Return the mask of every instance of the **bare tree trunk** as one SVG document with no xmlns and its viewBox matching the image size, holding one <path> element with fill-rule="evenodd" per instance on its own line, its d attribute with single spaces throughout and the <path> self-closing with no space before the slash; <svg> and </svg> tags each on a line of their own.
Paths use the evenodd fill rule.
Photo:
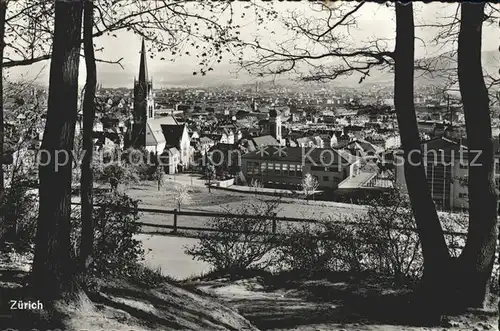
<svg viewBox="0 0 500 331">
<path fill-rule="evenodd" d="M 466 245 L 459 259 L 460 280 L 461 288 L 460 295 L 466 307 L 481 307 L 485 299 L 495 257 L 497 234 L 497 194 L 494 182 L 494 155 L 488 92 L 484 80 L 481 59 L 482 28 L 485 3 L 461 3 L 461 22 L 458 43 L 458 72 L 460 89 L 464 110 L 470 162 L 469 169 L 468 191 L 469 197 L 469 226 Z"/>
<path fill-rule="evenodd" d="M 3 61 L 4 57 L 5 37 L 5 23 L 7 7 L 7 0 L 0 0 L 0 200 L 3 195 L 5 187 L 4 176 L 3 162 L 5 150 L 4 152 L 4 122 L 3 81 Z"/>
<path fill-rule="evenodd" d="M 427 182 L 421 149 L 421 145 L 414 105 L 414 42 L 415 36 L 412 3 L 404 4 L 396 1 L 396 43 L 394 55 L 395 65 L 395 94 L 394 99 L 404 157 L 404 167 L 406 183 L 419 235 L 421 241 L 424 260 L 424 274 L 423 278 L 424 290 L 429 294 L 435 294 L 438 298 L 441 283 L 440 279 L 443 275 L 450 258 L 444 237 L 443 232 Z"/>
<path fill-rule="evenodd" d="M 81 215 L 82 227 L 82 231 L 80 247 L 80 271 L 84 273 L 91 261 L 94 237 L 93 224 L 93 177 L 92 166 L 93 150 L 94 146 L 93 141 L 93 127 L 95 116 L 95 98 L 97 79 L 95 56 L 92 33 L 93 33 L 93 15 L 94 5 L 92 0 L 85 0 L 84 6 L 83 25 L 84 50 L 87 75 L 83 105 L 83 156 L 81 168 L 81 193 L 82 211 Z"/>
<path fill-rule="evenodd" d="M 3 64 L 5 41 L 5 22 L 7 7 L 7 0 L 0 0 L 0 203 L 2 203 L 5 191 L 4 172 L 4 163 L 6 163 L 7 159 L 4 148 L 4 111 L 3 88 Z M 8 236 L 7 234 L 10 233 L 9 229 L 11 225 L 3 223 L 5 224 L 0 224 L 0 247 L 2 247 Z"/>
<path fill-rule="evenodd" d="M 83 0 L 55 1 L 55 23 L 50 75 L 47 119 L 41 148 L 39 172 L 40 185 L 39 192 L 39 215 L 35 245 L 35 253 L 32 273 L 34 289 L 37 295 L 41 300 L 50 301 L 63 297 L 67 294 L 72 294 L 76 288 L 75 275 L 75 268 L 70 241 L 71 186 L 72 176 L 72 154 L 76 121 L 77 117 L 78 83 Z"/>
</svg>

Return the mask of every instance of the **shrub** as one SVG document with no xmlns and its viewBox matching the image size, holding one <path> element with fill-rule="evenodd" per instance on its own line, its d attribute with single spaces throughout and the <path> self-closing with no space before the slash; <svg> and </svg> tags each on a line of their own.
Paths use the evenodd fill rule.
<svg viewBox="0 0 500 331">
<path fill-rule="evenodd" d="M 285 267 L 294 270 L 311 274 L 328 271 L 346 271 L 350 272 L 371 271 L 391 275 L 397 281 L 402 281 L 420 276 L 422 263 L 419 240 L 416 230 L 412 212 L 407 197 L 398 191 L 394 191 L 389 194 L 373 200 L 366 215 L 352 217 L 352 219 L 331 219 L 316 223 L 298 226 L 294 225 L 289 226 L 278 250 Z"/>
<path fill-rule="evenodd" d="M 398 281 L 402 281 L 406 279 L 415 279 L 420 277 L 422 272 L 422 258 L 420 244 L 412 211 L 408 196 L 396 189 L 377 198 L 372 200 L 366 216 L 359 217 L 358 220 L 363 226 L 360 226 L 359 235 L 360 240 L 363 244 L 364 258 L 364 264 L 369 269 L 392 275 Z"/>
<path fill-rule="evenodd" d="M 286 235 L 282 237 L 278 250 L 282 268 L 293 270 L 301 273 L 310 275 L 330 271 L 351 271 L 356 272 L 361 271 L 362 267 L 356 228 L 350 225 L 338 223 L 337 220 L 326 220 L 315 223 L 306 223 L 298 226 L 293 224 L 287 225 Z"/>
<path fill-rule="evenodd" d="M 102 168 L 102 172 L 96 172 L 95 174 L 96 180 L 99 180 L 107 182 L 110 184 L 113 191 L 117 191 L 118 185 L 123 184 L 127 184 L 134 183 L 138 182 L 139 178 L 139 174 L 137 173 L 137 169 L 133 166 L 127 164 L 123 164 L 116 162 Z"/>
<path fill-rule="evenodd" d="M 211 264 L 217 271 L 226 270 L 264 269 L 276 263 L 275 256 L 271 254 L 276 247 L 277 243 L 275 236 L 271 234 L 272 228 L 272 218 L 276 215 L 280 200 L 262 200 L 245 204 L 234 210 L 228 210 L 222 215 L 209 220 L 209 227 L 217 231 L 207 233 L 199 232 L 200 242 L 192 247 L 186 247 L 185 252 L 194 258 Z M 230 216 L 230 214 L 253 215 L 261 216 L 261 219 L 254 219 Z"/>
<path fill-rule="evenodd" d="M 29 181 L 19 178 L 12 182 L 12 185 L 4 191 L 4 195 L 0 199 L 0 240 L 5 243 L 9 243 L 10 246 L 18 252 L 27 252 L 31 251 L 34 244 L 34 240 L 36 232 L 36 226 L 38 210 L 36 195 L 30 192 Z"/>
<path fill-rule="evenodd" d="M 97 277 L 104 276 L 129 276 L 135 272 L 136 264 L 144 259 L 144 252 L 141 242 L 133 238 L 140 230 L 140 226 L 133 223 L 138 220 L 137 201 L 130 198 L 123 194 L 103 194 L 95 196 L 94 219 L 94 244 L 92 257 L 92 261 L 89 267 L 90 274 Z M 80 241 L 80 232 L 81 226 L 80 219 L 78 216 L 74 221 L 72 240 L 77 254 Z"/>
</svg>

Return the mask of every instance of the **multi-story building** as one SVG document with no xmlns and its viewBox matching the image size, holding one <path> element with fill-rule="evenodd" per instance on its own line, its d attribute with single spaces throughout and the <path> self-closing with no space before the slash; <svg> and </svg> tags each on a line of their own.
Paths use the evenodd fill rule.
<svg viewBox="0 0 500 331">
<path fill-rule="evenodd" d="M 468 171 L 468 150 L 462 139 L 461 143 L 450 140 L 446 138 L 437 138 L 426 142 L 422 146 L 422 155 L 427 177 L 427 182 L 429 186 L 433 200 L 438 208 L 446 210 L 455 210 L 468 209 L 468 189 L 467 185 Z M 406 183 L 404 173 L 404 163 L 401 155 L 396 155 L 397 159 L 395 162 L 395 172 L 396 182 L 404 189 L 406 189 Z M 495 166 L 494 168 L 496 189 L 500 189 L 500 153 L 498 142 L 495 145 Z"/>
<path fill-rule="evenodd" d="M 275 146 L 268 146 L 241 156 L 243 174 L 249 183 L 253 180 L 257 180 L 265 185 L 270 184 L 296 188 L 300 187 L 304 176 L 309 173 L 317 179 L 319 184 L 319 188 L 328 188 L 332 189 L 336 188 L 339 183 L 346 178 L 353 175 L 359 167 L 359 160 L 349 160 L 339 154 L 339 152 L 330 148 L 313 148 Z"/>
</svg>

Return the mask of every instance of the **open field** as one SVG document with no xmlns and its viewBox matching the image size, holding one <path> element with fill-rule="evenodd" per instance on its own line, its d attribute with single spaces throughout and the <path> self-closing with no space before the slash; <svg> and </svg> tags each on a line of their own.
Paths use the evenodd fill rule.
<svg viewBox="0 0 500 331">
<path fill-rule="evenodd" d="M 176 203 L 177 189 L 180 185 L 185 185 L 189 193 L 189 199 L 180 207 L 181 211 L 218 213 L 225 212 L 238 213 L 238 209 L 245 205 L 252 204 L 264 200 L 279 199 L 268 195 L 259 195 L 253 192 L 236 192 L 229 190 L 212 188 L 211 193 L 197 174 L 181 174 L 174 176 L 166 176 L 165 181 L 159 191 L 156 181 L 145 181 L 126 188 L 126 192 L 130 197 L 139 200 L 139 207 L 147 209 L 172 210 L 178 207 Z M 308 220 L 346 220 L 366 213 L 367 206 L 326 201 L 308 201 L 298 198 L 282 197 L 277 212 L 277 217 L 284 217 Z M 162 225 L 174 225 L 174 215 L 151 212 L 140 212 L 140 222 Z M 188 227 L 207 227 L 208 217 L 204 216 L 193 216 L 178 216 L 177 225 Z M 161 229 L 149 227 L 143 227 L 143 232 L 170 232 L 170 229 Z M 78 202 L 80 197 L 74 196 L 73 201 Z M 278 224 L 278 229 L 284 224 L 281 220 Z M 443 215 L 448 212 L 439 212 Z M 464 231 L 457 228 L 456 231 Z"/>
<path fill-rule="evenodd" d="M 155 181 L 142 182 L 127 188 L 126 193 L 131 197 L 139 200 L 139 207 L 144 208 L 172 210 L 177 207 L 175 200 L 177 193 L 175 188 L 181 185 L 186 185 L 189 189 L 189 201 L 182 206 L 182 211 L 224 212 L 230 210 L 234 212 L 244 204 L 254 203 L 258 200 L 264 200 L 277 199 L 274 197 L 257 195 L 253 193 L 245 193 L 214 189 L 210 193 L 202 180 L 194 179 L 191 187 L 191 175 L 177 175 L 173 181 L 167 178 L 160 191 Z M 352 216 L 358 213 L 364 213 L 364 206 L 318 201 L 307 201 L 299 199 L 282 198 L 277 211 L 277 216 L 284 217 L 323 220 L 345 216 Z M 140 212 L 140 222 L 166 225 L 173 225 L 174 215 Z M 208 217 L 186 216 L 178 216 L 178 226 L 202 227 L 207 225 Z M 79 196 L 73 196 L 73 202 L 79 202 Z M 153 229 L 142 229 L 147 232 Z"/>
</svg>

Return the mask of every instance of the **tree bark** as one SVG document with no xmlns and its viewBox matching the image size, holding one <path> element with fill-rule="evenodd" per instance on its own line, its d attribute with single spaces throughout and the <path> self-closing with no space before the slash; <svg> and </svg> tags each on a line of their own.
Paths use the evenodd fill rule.
<svg viewBox="0 0 500 331">
<path fill-rule="evenodd" d="M 5 22 L 7 7 L 7 0 L 0 0 L 0 203 L 2 203 L 5 191 L 4 164 L 8 160 L 5 154 L 4 145 L 4 134 L 5 136 L 4 127 L 4 118 L 3 85 L 3 64 L 5 41 Z M 0 224 L 0 248 L 2 247 L 7 239 L 11 225 L 5 223 L 5 219 L 3 222 L 5 224 Z"/>
<path fill-rule="evenodd" d="M 75 268 L 70 241 L 71 183 L 72 179 L 72 154 L 76 121 L 77 117 L 78 81 L 83 0 L 55 1 L 55 24 L 49 83 L 48 109 L 40 156 L 39 175 L 40 182 L 39 195 L 39 215 L 35 245 L 35 253 L 33 266 L 32 279 L 35 292 L 41 300 L 50 301 L 64 297 L 68 294 L 73 294 L 76 288 L 75 275 Z"/>
<path fill-rule="evenodd" d="M 0 0 L 0 200 L 3 195 L 5 187 L 4 176 L 4 171 L 2 161 L 5 152 L 4 147 L 4 122 L 3 81 L 3 61 L 4 57 L 5 37 L 5 23 L 7 7 L 7 0 Z"/>
<path fill-rule="evenodd" d="M 494 179 L 494 155 L 488 92 L 484 80 L 481 59 L 482 28 L 485 3 L 461 3 L 461 21 L 458 42 L 458 73 L 460 90 L 464 110 L 469 154 L 469 178 L 468 183 L 469 205 L 469 226 L 466 245 L 458 261 L 460 276 L 460 297 L 466 307 L 482 307 L 485 299 L 494 262 L 498 232 L 497 225 L 497 195 Z M 472 163 L 477 154 L 478 158 Z"/>
<path fill-rule="evenodd" d="M 87 75 L 83 105 L 83 156 L 81 168 L 81 196 L 82 208 L 81 212 L 82 230 L 80 248 L 80 271 L 84 273 L 91 262 L 94 238 L 93 221 L 93 177 L 92 166 L 93 150 L 94 146 L 93 141 L 93 128 L 95 116 L 95 98 L 97 79 L 95 55 L 93 41 L 93 15 L 94 5 L 92 0 L 85 0 L 83 18 L 83 42 Z"/>
<path fill-rule="evenodd" d="M 421 145 L 414 104 L 414 55 L 415 49 L 414 44 L 415 36 L 412 3 L 404 4 L 396 1 L 396 43 L 394 55 L 395 65 L 394 99 L 403 153 L 405 179 L 421 243 L 424 260 L 424 274 L 423 279 L 424 291 L 434 297 L 438 296 L 442 285 L 441 279 L 445 272 L 450 258 L 443 232 L 428 185 L 422 156 Z M 427 305 L 427 308 L 432 309 L 439 307 L 439 303 L 429 298 L 429 303 L 434 303 L 433 307 Z"/>
</svg>

